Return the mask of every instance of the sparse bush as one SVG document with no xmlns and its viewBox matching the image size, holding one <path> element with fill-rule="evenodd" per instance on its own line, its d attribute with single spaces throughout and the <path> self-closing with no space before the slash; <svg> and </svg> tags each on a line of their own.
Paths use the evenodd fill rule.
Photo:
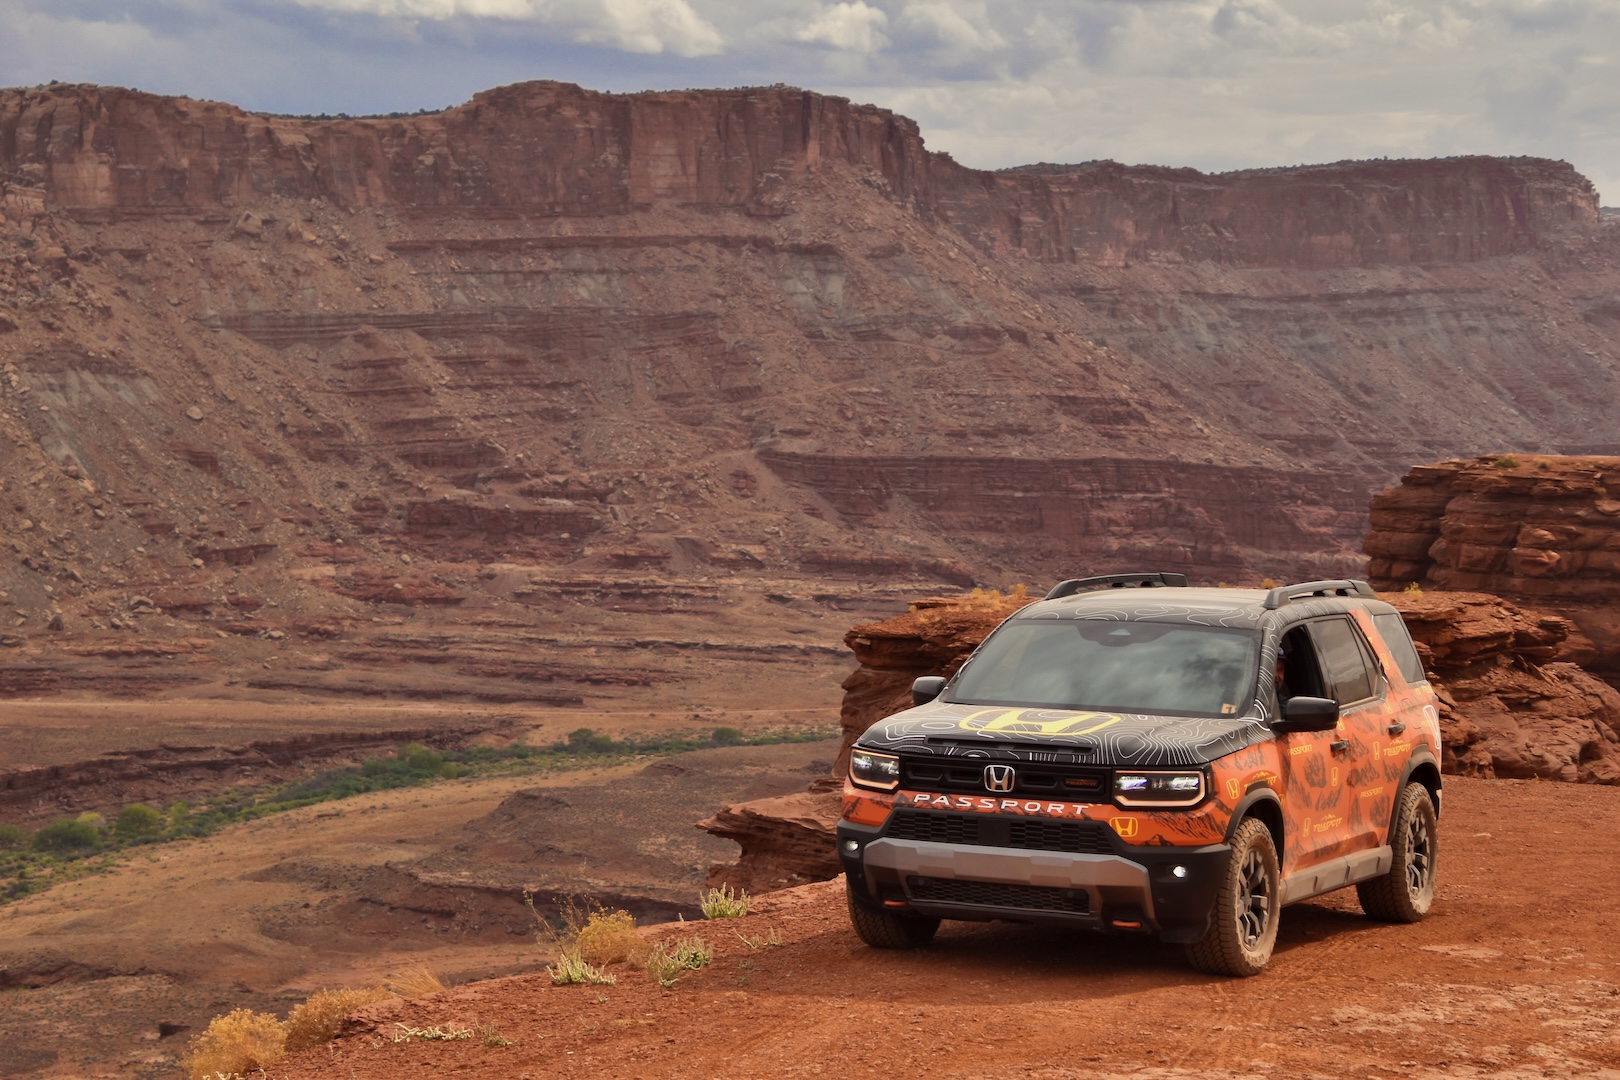
<svg viewBox="0 0 1620 1080">
<path fill-rule="evenodd" d="M 705 917 L 710 919 L 743 917 L 748 913 L 750 898 L 746 891 L 742 890 L 733 891 L 729 884 L 724 884 L 718 888 L 711 888 L 706 895 L 699 896 L 700 908 Z"/>
<path fill-rule="evenodd" d="M 136 803 L 124 808 L 116 817 L 112 829 L 115 836 L 121 840 L 129 840 L 149 838 L 162 833 L 165 824 L 164 815 L 157 810 L 144 804 Z"/>
<path fill-rule="evenodd" d="M 547 965 L 546 971 L 554 985 L 588 984 L 593 985 L 612 985 L 616 983 L 616 977 L 590 964 L 576 953 L 564 952 L 553 965 Z"/>
<path fill-rule="evenodd" d="M 1498 468 L 1518 468 L 1519 462 L 1514 455 L 1508 454 L 1497 458 L 1491 463 Z"/>
<path fill-rule="evenodd" d="M 412 998 L 445 991 L 447 988 L 443 982 L 423 964 L 418 964 L 415 968 L 408 970 L 402 974 L 391 979 L 387 984 L 387 989 L 401 997 Z"/>
<path fill-rule="evenodd" d="M 410 743 L 404 749 L 403 754 L 408 770 L 413 773 L 436 775 L 441 771 L 445 763 L 444 756 L 419 743 Z"/>
<path fill-rule="evenodd" d="M 664 942 L 657 943 L 645 963 L 645 969 L 649 977 L 665 988 L 673 987 L 683 972 L 700 970 L 713 960 L 713 949 L 699 937 L 694 936 L 672 945 Z"/>
<path fill-rule="evenodd" d="M 28 846 L 31 838 L 28 832 L 16 826 L 8 824 L 0 824 L 0 851 L 14 850 Z"/>
<path fill-rule="evenodd" d="M 224 1016 L 215 1017 L 204 1031 L 191 1040 L 190 1052 L 182 1062 L 192 1080 L 202 1080 L 221 1075 L 243 1074 L 272 1064 L 284 1056 L 285 1037 L 283 1024 L 272 1015 L 256 1013 L 248 1009 L 238 1009 Z"/>
<path fill-rule="evenodd" d="M 763 948 L 774 948 L 784 946 L 784 941 L 778 928 L 770 928 L 766 935 L 744 935 L 739 932 L 737 936 L 749 949 L 756 950 Z"/>
<path fill-rule="evenodd" d="M 473 1038 L 475 1033 L 471 1028 L 462 1029 L 436 1026 L 419 1028 L 396 1022 L 395 1026 L 398 1030 L 391 1038 L 392 1042 L 399 1043 L 417 1040 L 440 1041 L 453 1041 Z"/>
<path fill-rule="evenodd" d="M 1422 597 L 1423 591 L 1419 583 L 1414 580 L 1407 585 L 1403 591 L 1406 596 L 1416 599 Z"/>
<path fill-rule="evenodd" d="M 583 959 L 596 965 L 643 960 L 651 947 L 635 930 L 634 918 L 625 910 L 609 912 L 598 908 L 590 913 L 584 926 L 580 928 L 574 938 L 574 951 Z"/>
<path fill-rule="evenodd" d="M 605 754 L 612 753 L 619 748 L 611 736 L 598 733 L 587 727 L 582 727 L 568 734 L 565 749 L 571 754 Z"/>
<path fill-rule="evenodd" d="M 360 1007 L 392 998 L 394 994 L 381 987 L 356 989 L 321 990 L 293 1009 L 284 1025 L 285 1038 L 284 1049 L 286 1053 L 292 1053 L 330 1041 L 336 1037 L 344 1022 Z"/>
<path fill-rule="evenodd" d="M 733 727 L 717 727 L 712 731 L 711 739 L 718 746 L 733 746 L 742 744 L 746 736 L 741 730 Z"/>
<path fill-rule="evenodd" d="M 38 830 L 33 836 L 32 845 L 36 851 L 58 854 L 69 854 L 92 850 L 100 846 L 101 840 L 100 830 L 92 823 L 82 818 L 75 819 L 63 818 L 52 822 Z"/>
</svg>

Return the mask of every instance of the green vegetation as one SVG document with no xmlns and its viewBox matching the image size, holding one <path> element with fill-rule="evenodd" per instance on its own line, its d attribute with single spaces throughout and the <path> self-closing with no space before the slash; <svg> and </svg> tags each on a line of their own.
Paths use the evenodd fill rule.
<svg viewBox="0 0 1620 1080">
<path fill-rule="evenodd" d="M 1501 468 L 1516 468 L 1520 464 L 1515 456 L 1510 454 L 1501 456 L 1495 459 L 1492 464 L 1496 467 Z"/>
<path fill-rule="evenodd" d="M 722 746 L 812 742 L 834 737 L 834 728 L 766 731 L 750 736 L 731 728 L 717 728 L 709 735 L 683 734 L 617 739 L 582 726 L 553 744 L 435 750 L 417 742 L 401 746 L 393 756 L 369 759 L 357 766 L 327 770 L 282 786 L 256 790 L 232 789 L 197 807 L 180 800 L 161 810 L 139 803 L 122 808 L 109 826 L 97 813 L 87 813 L 50 822 L 31 834 L 13 825 L 0 825 L 0 905 L 111 867 L 145 845 L 206 836 L 230 826 L 284 811 L 363 794 L 465 777 L 543 774 Z"/>
<path fill-rule="evenodd" d="M 707 893 L 699 897 L 700 910 L 707 919 L 731 918 L 739 918 L 748 914 L 750 898 L 745 890 L 733 891 L 729 884 L 724 884 L 718 888 L 711 888 Z"/>
<path fill-rule="evenodd" d="M 649 978 L 665 989 L 672 988 L 685 971 L 698 971 L 713 960 L 714 949 L 696 935 L 672 944 L 660 942 L 655 946 L 645 962 L 645 969 Z"/>
</svg>

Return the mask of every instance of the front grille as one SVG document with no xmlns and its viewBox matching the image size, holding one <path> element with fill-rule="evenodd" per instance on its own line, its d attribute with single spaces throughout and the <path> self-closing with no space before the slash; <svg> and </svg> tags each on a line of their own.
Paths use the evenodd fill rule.
<svg viewBox="0 0 1620 1080">
<path fill-rule="evenodd" d="M 884 834 L 889 837 L 907 840 L 977 846 L 1092 854 L 1113 854 L 1107 826 L 1097 823 L 1014 818 L 1009 816 L 942 813 L 901 809 L 894 812 Z"/>
<path fill-rule="evenodd" d="M 981 758 L 903 756 L 901 763 L 901 786 L 910 790 L 983 793 L 987 790 L 984 783 L 985 766 L 991 764 L 1009 765 L 1015 770 L 1016 778 L 1012 794 L 1065 798 L 1083 801 L 1097 801 L 1108 796 L 1110 774 L 1107 768 L 1061 763 L 1037 763 L 1019 760 L 989 760 Z"/>
<path fill-rule="evenodd" d="M 1059 912 L 1084 915 L 1090 913 L 1089 894 L 1085 890 L 1040 886 L 911 876 L 906 879 L 907 892 L 913 900 L 987 907 Z"/>
</svg>

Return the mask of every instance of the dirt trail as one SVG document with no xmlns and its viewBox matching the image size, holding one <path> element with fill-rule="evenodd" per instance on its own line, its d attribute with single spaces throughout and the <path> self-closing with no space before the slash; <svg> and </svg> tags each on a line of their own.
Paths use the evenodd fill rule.
<svg viewBox="0 0 1620 1080">
<path fill-rule="evenodd" d="M 620 970 L 616 986 L 554 988 L 542 974 L 471 984 L 431 997 L 375 1006 L 360 1030 L 270 1070 L 275 1080 L 348 1080 L 350 1076 L 665 1077 L 845 1076 L 1022 1077 L 1071 1080 L 1107 1077 L 1579 1077 L 1620 1078 L 1620 904 L 1611 885 L 1620 857 L 1620 789 L 1448 778 L 1439 900 L 1430 919 L 1413 927 L 1365 920 L 1348 892 L 1287 908 L 1272 967 L 1255 980 L 1222 980 L 1192 973 L 1173 948 L 1003 925 L 947 924 L 935 946 L 910 954 L 862 947 L 847 926 L 836 881 L 759 898 L 756 913 L 735 923 L 659 928 L 658 935 L 700 932 L 716 949 L 716 962 L 666 992 L 635 970 Z M 394 1042 L 400 1025 L 490 1030 L 512 1043 L 493 1047 L 478 1039 Z M 779 930 L 784 946 L 751 948 L 738 935 L 762 935 Z"/>
</svg>

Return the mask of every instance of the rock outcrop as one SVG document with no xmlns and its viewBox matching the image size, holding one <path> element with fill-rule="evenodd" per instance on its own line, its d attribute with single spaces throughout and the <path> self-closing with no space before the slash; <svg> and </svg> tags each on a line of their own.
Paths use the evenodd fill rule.
<svg viewBox="0 0 1620 1080">
<path fill-rule="evenodd" d="M 1410 584 L 1449 590 L 1476 590 L 1515 600 L 1570 618 L 1584 637 L 1571 644 L 1569 656 L 1612 683 L 1620 678 L 1620 482 L 1620 457 L 1560 457 L 1517 453 L 1419 466 L 1373 500 L 1365 549 L 1370 558 L 1368 575 L 1377 588 L 1398 589 Z"/>
<path fill-rule="evenodd" d="M 1400 609 L 1434 681 L 1440 703 L 1444 771 L 1467 775 L 1620 784 L 1620 693 L 1572 660 L 1590 651 L 1567 618 L 1527 610 L 1490 594 L 1459 592 L 1415 592 L 1383 595 Z"/>
</svg>

